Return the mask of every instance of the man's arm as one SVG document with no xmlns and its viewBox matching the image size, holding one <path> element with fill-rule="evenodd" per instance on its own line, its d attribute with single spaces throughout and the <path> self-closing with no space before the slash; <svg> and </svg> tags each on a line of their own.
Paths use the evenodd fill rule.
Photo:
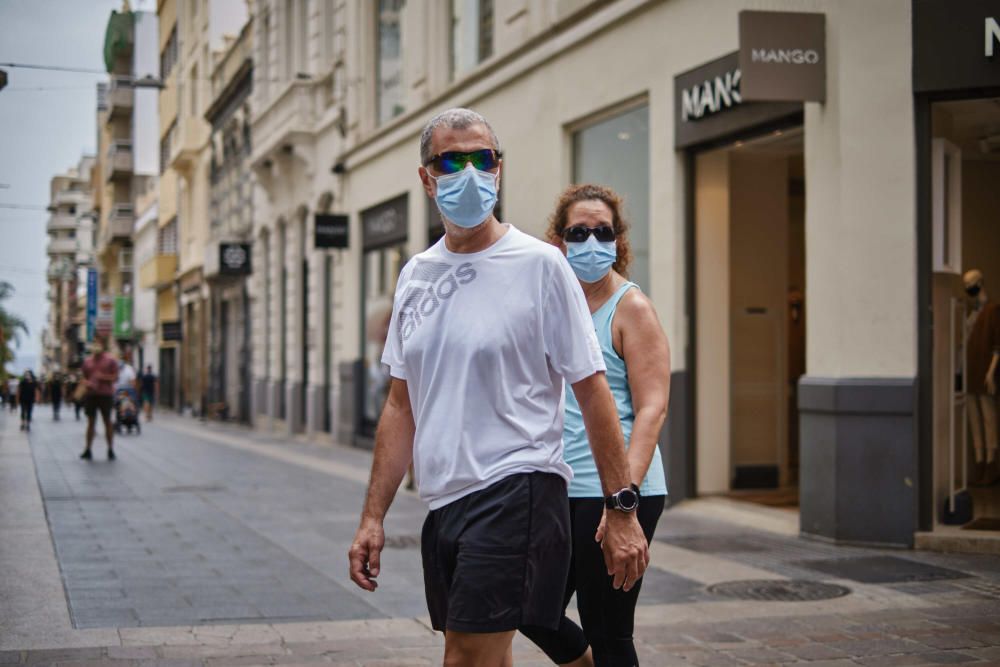
<svg viewBox="0 0 1000 667">
<path fill-rule="evenodd" d="M 630 472 L 617 410 L 604 373 L 596 373 L 572 385 L 573 390 L 579 404 L 605 496 L 631 485 Z M 607 513 L 607 529 L 602 545 L 608 572 L 614 577 L 613 586 L 629 591 L 643 574 L 649 561 L 648 544 L 634 512 L 628 513 L 612 510 Z"/>
<path fill-rule="evenodd" d="M 349 553 L 351 579 L 360 587 L 373 592 L 377 587 L 376 579 L 380 569 L 380 554 L 384 544 L 383 520 L 406 473 L 412 458 L 415 425 L 406 381 L 392 378 L 388 395 L 377 429 L 374 456 L 367 495 L 359 527 Z"/>
</svg>

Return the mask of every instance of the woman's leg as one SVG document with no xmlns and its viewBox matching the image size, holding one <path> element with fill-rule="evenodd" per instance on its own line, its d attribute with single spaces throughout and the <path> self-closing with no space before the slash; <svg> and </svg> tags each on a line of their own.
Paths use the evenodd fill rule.
<svg viewBox="0 0 1000 667">
<path fill-rule="evenodd" d="M 577 603 L 585 635 L 593 650 L 594 664 L 598 667 L 632 667 L 639 664 L 633 643 L 634 613 L 642 582 L 641 578 L 629 592 L 612 588 L 612 577 L 608 576 L 602 550 L 593 537 L 604 509 L 603 499 L 587 499 L 587 505 L 574 517 L 582 524 L 579 530 L 582 534 L 590 533 L 590 542 L 584 545 L 582 540 L 574 540 L 574 545 L 581 544 L 580 556 L 575 562 L 581 570 L 578 579 Z M 638 518 L 647 540 L 651 540 L 664 506 L 664 496 L 641 497 L 638 511 Z"/>
<path fill-rule="evenodd" d="M 570 499 L 570 515 L 573 540 L 573 551 L 563 601 L 564 613 L 557 630 L 536 626 L 522 626 L 519 630 L 540 648 L 556 665 L 570 665 L 574 667 L 588 667 L 592 665 L 586 640 L 580 627 L 565 616 L 565 610 L 577 587 L 576 575 L 577 571 L 576 562 L 577 541 L 576 536 L 576 515 L 577 499 Z"/>
</svg>

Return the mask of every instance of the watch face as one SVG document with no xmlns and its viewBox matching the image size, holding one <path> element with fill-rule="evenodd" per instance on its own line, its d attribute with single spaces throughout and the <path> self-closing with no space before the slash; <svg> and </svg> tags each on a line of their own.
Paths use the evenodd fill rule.
<svg viewBox="0 0 1000 667">
<path fill-rule="evenodd" d="M 619 507 L 623 510 L 628 511 L 632 511 L 637 508 L 638 500 L 638 496 L 632 489 L 623 489 L 617 494 Z"/>
</svg>

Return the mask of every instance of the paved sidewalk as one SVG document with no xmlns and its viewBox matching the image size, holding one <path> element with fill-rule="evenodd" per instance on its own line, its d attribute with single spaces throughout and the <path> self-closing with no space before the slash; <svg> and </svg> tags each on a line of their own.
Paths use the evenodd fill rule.
<svg viewBox="0 0 1000 667">
<path fill-rule="evenodd" d="M 417 540 L 425 506 L 411 493 L 400 493 L 387 522 L 388 544 L 378 593 L 366 594 L 347 581 L 345 556 L 362 502 L 370 454 L 360 450 L 273 437 L 237 427 L 206 424 L 167 415 L 146 426 L 142 435 L 118 440 L 119 461 L 107 462 L 99 439 L 92 463 L 76 459 L 82 444 L 82 423 L 51 423 L 44 405 L 30 437 L 18 432 L 15 419 L 0 418 L 0 665 L 254 665 L 259 664 L 440 665 L 442 640 L 426 624 Z M 724 521 L 718 506 L 694 503 L 669 510 L 660 522 L 637 614 L 637 640 L 643 665 L 817 664 L 830 665 L 1000 664 L 1000 560 L 994 556 L 926 553 L 836 547 L 791 536 L 781 514 L 762 512 L 763 521 Z M 549 664 L 528 642 L 516 640 L 515 664 Z"/>
</svg>

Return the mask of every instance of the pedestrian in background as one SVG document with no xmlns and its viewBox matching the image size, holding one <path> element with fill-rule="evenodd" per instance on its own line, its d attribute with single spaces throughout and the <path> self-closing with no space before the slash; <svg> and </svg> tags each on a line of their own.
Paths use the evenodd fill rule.
<svg viewBox="0 0 1000 667">
<path fill-rule="evenodd" d="M 80 414 L 82 407 L 82 400 L 77 396 L 80 379 L 76 373 L 72 373 L 67 378 L 64 393 L 68 402 L 73 405 L 76 421 L 80 421 Z"/>
<path fill-rule="evenodd" d="M 17 399 L 19 384 L 19 379 L 15 377 L 12 377 L 7 380 L 7 390 L 9 402 L 8 404 L 10 412 L 14 412 L 17 407 Z"/>
<path fill-rule="evenodd" d="M 670 360 L 669 343 L 650 300 L 627 277 L 632 256 L 620 197 L 611 189 L 595 185 L 573 185 L 561 194 L 545 237 L 564 252 L 583 289 L 607 369 L 607 376 L 625 439 L 637 517 L 647 540 L 651 540 L 664 507 L 667 490 L 662 460 L 657 441 L 666 416 L 669 394 Z M 639 665 L 633 641 L 634 613 L 642 582 L 641 578 L 629 591 L 615 589 L 606 568 L 600 542 L 603 537 L 606 505 L 579 402 L 568 388 L 565 394 L 564 458 L 574 471 L 569 487 L 573 556 L 563 600 L 564 610 L 575 592 L 582 629 L 564 615 L 557 631 L 532 626 L 520 629 L 559 665 L 610 667 Z"/>
<path fill-rule="evenodd" d="M 108 451 L 107 456 L 109 460 L 115 460 L 116 456 L 113 447 L 114 430 L 111 419 L 115 388 L 118 379 L 119 363 L 105 348 L 105 340 L 95 338 L 92 355 L 84 361 L 82 368 L 83 380 L 88 388 L 84 400 L 84 408 L 87 419 L 85 450 L 81 453 L 80 458 L 86 460 L 92 460 L 91 446 L 95 435 L 96 414 L 100 413 L 103 421 Z"/>
<path fill-rule="evenodd" d="M 421 132 L 419 177 L 428 196 L 435 200 L 445 225 L 445 237 L 406 264 L 399 278 L 383 360 L 391 374 L 389 394 L 379 422 L 369 487 L 361 521 L 349 554 L 351 579 L 364 590 L 375 591 L 385 539 L 383 520 L 412 459 L 420 497 L 431 505 L 422 533 L 422 555 L 426 596 L 433 628 L 445 633 L 445 664 L 497 666 L 509 661 L 513 633 L 523 623 L 558 629 L 570 554 L 570 521 L 566 488 L 572 472 L 561 456 L 563 382 L 570 383 L 583 409 L 603 483 L 615 508 L 610 512 L 603 544 L 607 566 L 617 586 L 630 590 L 648 565 L 648 543 L 634 514 L 614 501 L 629 489 L 628 463 L 602 356 L 579 284 L 559 250 L 497 220 L 494 214 L 502 164 L 498 138 L 483 116 L 466 109 L 451 109 L 433 118 Z"/>
<path fill-rule="evenodd" d="M 54 373 L 51 377 L 49 384 L 49 397 L 52 405 L 54 421 L 59 421 L 60 409 L 63 397 L 63 387 L 61 375 Z"/>
<path fill-rule="evenodd" d="M 33 408 L 36 401 L 41 399 L 41 389 L 31 370 L 26 370 L 18 385 L 18 400 L 21 410 L 20 414 L 21 420 L 21 430 L 30 432 Z"/>
<path fill-rule="evenodd" d="M 158 384 L 157 377 L 153 372 L 152 365 L 147 365 L 145 372 L 139 377 L 140 391 L 140 398 L 144 411 L 145 417 L 148 422 L 152 422 L 154 403 L 156 399 L 158 391 Z"/>
</svg>

